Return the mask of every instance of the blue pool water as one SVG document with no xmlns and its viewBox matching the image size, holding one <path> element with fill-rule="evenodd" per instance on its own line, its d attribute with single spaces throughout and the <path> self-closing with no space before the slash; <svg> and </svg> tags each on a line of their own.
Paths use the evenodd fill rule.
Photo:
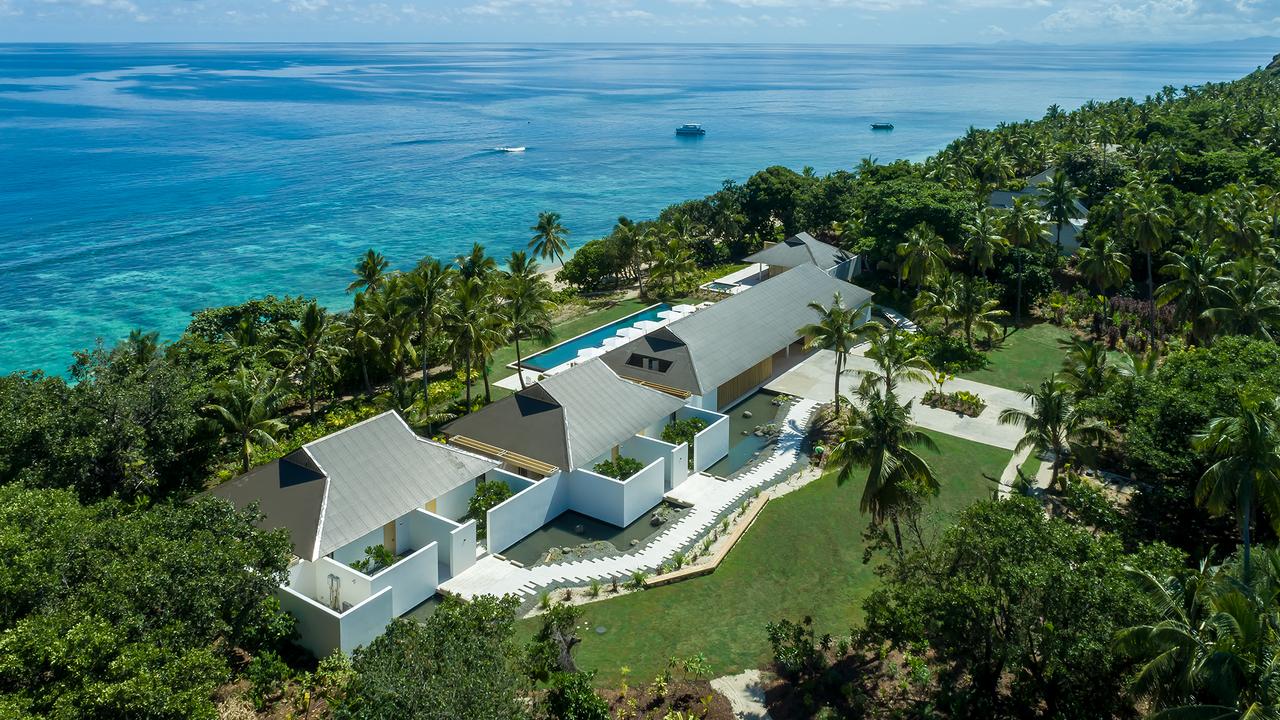
<svg viewBox="0 0 1280 720">
<path fill-rule="evenodd" d="M 673 307 L 665 302 L 650 307 L 567 341 L 524 359 L 521 364 L 527 369 L 538 371 L 545 371 L 575 359 L 581 350 L 600 346 L 605 340 L 616 335 L 618 330 L 646 320 L 659 321 L 659 314 Z"/>
<path fill-rule="evenodd" d="M 346 289 L 356 257 L 374 246 L 398 269 L 411 268 L 425 253 L 450 260 L 479 239 L 499 260 L 526 246 L 539 210 L 560 212 L 574 248 L 608 231 L 620 215 L 647 219 L 669 204 L 704 195 L 770 165 L 811 166 L 820 174 L 854 166 L 864 157 L 922 159 L 974 126 L 1041 116 L 1052 102 L 1071 109 L 1085 102 L 1239 77 L 1271 58 L 1256 45 L 1159 48 L 1132 44 L 1109 47 L 950 46 L 432 45 L 284 45 L 256 44 L 0 45 L 0 372 L 36 367 L 61 374 L 78 350 L 100 338 L 110 344 L 141 326 L 172 340 L 183 331 L 193 310 L 271 293 L 314 296 L 335 311 L 351 307 Z M 694 140 L 674 136 L 676 125 L 700 121 L 709 134 Z M 871 132 L 870 121 L 893 120 L 894 132 Z M 527 146 L 525 153 L 496 152 L 498 146 Z"/>
</svg>

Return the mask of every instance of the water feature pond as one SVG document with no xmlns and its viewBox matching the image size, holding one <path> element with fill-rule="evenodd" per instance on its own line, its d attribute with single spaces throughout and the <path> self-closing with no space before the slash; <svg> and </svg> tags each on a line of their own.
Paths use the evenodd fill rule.
<svg viewBox="0 0 1280 720">
<path fill-rule="evenodd" d="M 529 567 L 544 560 L 549 552 L 554 551 L 552 561 L 609 555 L 629 551 L 633 547 L 632 540 L 637 547 L 664 529 L 667 523 L 675 522 L 685 510 L 664 501 L 623 529 L 574 511 L 567 511 L 501 553 L 505 557 Z M 666 514 L 668 519 L 665 523 L 654 526 L 650 519 L 658 512 Z M 603 543 L 604 545 L 578 551 L 580 546 Z M 562 548 L 570 548 L 572 557 L 563 558 Z"/>
<path fill-rule="evenodd" d="M 761 389 L 723 413 L 729 416 L 730 430 L 728 454 L 704 472 L 715 476 L 729 477 L 747 465 L 767 448 L 774 438 L 769 434 L 759 436 L 754 433 L 757 427 L 779 422 L 785 417 L 786 405 L 778 406 L 773 404 L 778 394 Z M 750 413 L 750 417 L 744 417 L 744 413 Z"/>
</svg>

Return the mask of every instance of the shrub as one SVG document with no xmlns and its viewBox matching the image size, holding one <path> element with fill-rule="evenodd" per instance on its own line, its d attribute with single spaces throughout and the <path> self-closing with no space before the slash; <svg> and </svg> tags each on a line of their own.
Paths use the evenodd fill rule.
<svg viewBox="0 0 1280 720">
<path fill-rule="evenodd" d="M 786 619 L 776 623 L 769 623 L 766 627 L 775 663 L 782 674 L 795 681 L 801 682 L 817 677 L 827 669 L 827 660 L 819 648 L 815 636 L 812 617 L 805 616 L 799 624 Z"/>
<path fill-rule="evenodd" d="M 708 426 L 707 422 L 700 418 L 690 418 L 682 420 L 676 420 L 668 424 L 661 433 L 661 439 L 669 444 L 678 445 L 682 443 L 688 443 L 688 460 L 689 468 L 692 469 L 694 464 L 694 443 L 696 435 Z"/>
<path fill-rule="evenodd" d="M 644 586 L 647 575 L 642 571 L 636 571 L 632 573 L 627 584 L 629 588 L 638 590 L 643 588 Z"/>
<path fill-rule="evenodd" d="M 645 467 L 639 460 L 624 456 L 620 456 L 614 460 L 607 460 L 597 464 L 593 468 L 596 473 L 619 480 L 626 480 Z"/>
<path fill-rule="evenodd" d="M 935 388 L 927 391 L 922 398 L 922 403 L 930 407 L 953 411 L 971 417 L 975 417 L 981 414 L 986 407 L 986 402 L 979 396 L 971 392 L 962 390 L 948 393 L 943 393 Z"/>
<path fill-rule="evenodd" d="M 938 370 L 952 375 L 984 368 L 987 364 L 987 359 L 980 351 L 969 347 L 961 337 L 918 334 L 914 340 L 914 349 Z"/>
<path fill-rule="evenodd" d="M 476 539 L 482 539 L 486 537 L 487 525 L 487 512 L 513 495 L 509 486 L 500 481 L 478 480 L 475 491 L 469 502 L 466 518 L 476 521 Z"/>
<path fill-rule="evenodd" d="M 364 548 L 365 558 L 350 563 L 350 567 L 368 575 L 372 575 L 394 564 L 397 560 L 395 554 L 383 545 L 379 544 Z"/>
<path fill-rule="evenodd" d="M 563 720 L 609 720 L 609 705 L 592 687 L 593 672 L 577 672 L 575 673 L 557 673 L 552 676 L 545 700 L 547 716 Z"/>
<path fill-rule="evenodd" d="M 264 710 L 272 700 L 280 696 L 285 682 L 289 676 L 289 666 L 273 651 L 264 651 L 255 656 L 246 669 L 246 678 L 250 681 L 249 697 L 255 708 L 260 711 Z"/>
</svg>

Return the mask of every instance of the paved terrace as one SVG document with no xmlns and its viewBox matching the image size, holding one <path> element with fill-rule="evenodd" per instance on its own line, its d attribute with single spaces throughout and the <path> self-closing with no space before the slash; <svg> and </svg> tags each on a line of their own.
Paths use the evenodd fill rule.
<svg viewBox="0 0 1280 720">
<path fill-rule="evenodd" d="M 801 399 L 791 407 L 783 422 L 783 430 L 775 446 L 774 454 L 748 471 L 730 480 L 719 480 L 701 473 L 694 475 L 666 496 L 673 500 L 694 505 L 690 510 L 638 550 L 612 557 L 568 562 L 524 568 L 490 555 L 483 557 L 472 567 L 442 584 L 439 590 L 469 599 L 484 594 L 502 595 L 511 593 L 528 600 L 547 588 L 587 584 L 592 580 L 607 581 L 615 577 L 625 579 L 637 571 L 651 572 L 710 531 L 725 511 L 736 506 L 752 491 L 775 481 L 800 459 L 800 447 L 818 402 Z"/>
</svg>

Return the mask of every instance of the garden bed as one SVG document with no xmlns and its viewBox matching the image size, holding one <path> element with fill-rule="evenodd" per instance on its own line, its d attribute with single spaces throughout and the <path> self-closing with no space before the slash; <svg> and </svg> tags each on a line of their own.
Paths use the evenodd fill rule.
<svg viewBox="0 0 1280 720">
<path fill-rule="evenodd" d="M 922 404 L 932 408 L 947 410 L 969 417 L 977 417 L 986 409 L 987 403 L 975 393 L 963 390 L 945 393 L 935 388 L 927 391 L 921 399 Z"/>
</svg>

